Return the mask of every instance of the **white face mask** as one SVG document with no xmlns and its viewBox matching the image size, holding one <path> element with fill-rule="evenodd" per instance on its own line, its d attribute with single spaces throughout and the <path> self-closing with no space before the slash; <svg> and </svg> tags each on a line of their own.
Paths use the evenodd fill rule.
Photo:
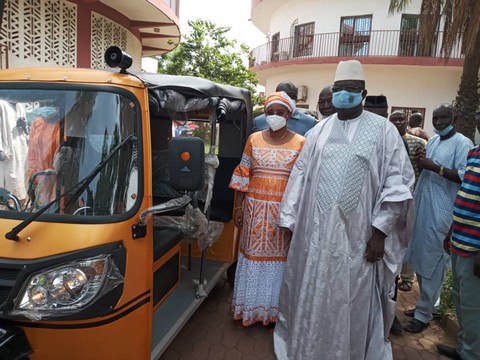
<svg viewBox="0 0 480 360">
<path fill-rule="evenodd" d="M 286 126 L 286 120 L 283 116 L 277 115 L 270 115 L 266 116 L 266 121 L 268 125 L 272 131 L 276 131 Z"/>
</svg>

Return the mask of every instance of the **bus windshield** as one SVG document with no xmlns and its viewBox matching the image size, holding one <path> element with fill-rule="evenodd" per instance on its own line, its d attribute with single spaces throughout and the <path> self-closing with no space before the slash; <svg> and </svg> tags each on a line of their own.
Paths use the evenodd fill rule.
<svg viewBox="0 0 480 360">
<path fill-rule="evenodd" d="M 46 212 L 61 215 L 111 216 L 124 213 L 133 207 L 138 193 L 137 126 L 140 113 L 137 103 L 125 94 L 104 91 L 63 89 L 59 90 L 13 88 L 0 90 L 0 211 L 13 211 L 35 213 L 52 201 L 58 199 Z"/>
</svg>

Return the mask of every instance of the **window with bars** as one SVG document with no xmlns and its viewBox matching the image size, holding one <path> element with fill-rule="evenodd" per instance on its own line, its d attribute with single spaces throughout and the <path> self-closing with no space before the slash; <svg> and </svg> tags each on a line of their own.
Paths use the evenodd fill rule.
<svg viewBox="0 0 480 360">
<path fill-rule="evenodd" d="M 278 61 L 280 60 L 279 56 L 280 54 L 279 50 L 280 33 L 278 32 L 271 36 L 271 61 Z"/>
<path fill-rule="evenodd" d="M 361 15 L 363 16 L 343 17 L 341 18 L 340 31 L 339 52 L 339 56 L 366 56 L 369 54 L 370 32 L 371 34 L 372 15 Z"/>
<path fill-rule="evenodd" d="M 417 53 L 418 39 L 419 15 L 402 14 L 400 31 L 399 44 L 398 56 L 416 56 Z"/>
<path fill-rule="evenodd" d="M 309 56 L 313 54 L 314 32 L 314 22 L 306 23 L 295 26 L 294 35 L 294 41 L 293 56 L 296 57 Z"/>
</svg>

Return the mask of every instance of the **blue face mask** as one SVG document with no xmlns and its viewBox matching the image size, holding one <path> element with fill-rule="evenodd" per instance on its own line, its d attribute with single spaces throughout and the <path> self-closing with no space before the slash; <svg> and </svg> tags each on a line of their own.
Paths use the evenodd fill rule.
<svg viewBox="0 0 480 360">
<path fill-rule="evenodd" d="M 57 109 L 58 108 L 45 106 L 37 109 L 35 111 L 38 116 L 49 119 L 53 117 L 57 113 Z"/>
<path fill-rule="evenodd" d="M 441 136 L 444 136 L 448 134 L 452 129 L 453 131 L 453 125 L 449 125 L 449 126 L 442 130 L 438 130 L 434 128 L 433 132 L 434 131 L 437 134 Z"/>
<path fill-rule="evenodd" d="M 335 108 L 340 109 L 349 108 L 353 108 L 357 106 L 362 103 L 363 97 L 363 92 L 358 93 L 346 91 L 347 90 L 343 90 L 338 92 L 334 92 L 332 96 L 332 102 Z"/>
</svg>

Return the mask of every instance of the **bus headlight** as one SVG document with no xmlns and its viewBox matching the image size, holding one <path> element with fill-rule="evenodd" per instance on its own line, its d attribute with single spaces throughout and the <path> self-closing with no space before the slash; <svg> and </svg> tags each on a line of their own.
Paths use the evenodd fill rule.
<svg viewBox="0 0 480 360">
<path fill-rule="evenodd" d="M 30 276 L 24 285 L 16 302 L 12 315 L 21 315 L 34 320 L 49 318 L 79 311 L 86 307 L 95 299 L 110 291 L 123 282 L 123 278 L 113 260 L 107 255 L 103 255 L 92 258 L 83 259 L 48 269 Z"/>
</svg>

